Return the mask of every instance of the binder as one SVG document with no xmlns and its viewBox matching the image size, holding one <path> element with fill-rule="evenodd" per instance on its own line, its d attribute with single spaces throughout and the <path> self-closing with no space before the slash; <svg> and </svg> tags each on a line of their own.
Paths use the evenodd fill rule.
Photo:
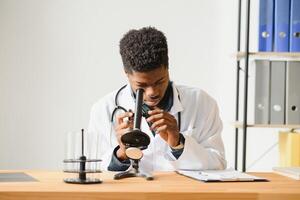
<svg viewBox="0 0 300 200">
<path fill-rule="evenodd" d="M 300 86 L 299 82 L 300 78 L 300 61 L 289 61 L 287 64 L 287 83 L 286 104 L 286 123 L 289 124 L 300 124 Z"/>
<path fill-rule="evenodd" d="M 271 84 L 270 101 L 270 124 L 285 124 L 285 84 L 286 62 L 280 61 L 272 61 L 271 64 L 271 81 L 270 86 Z"/>
<path fill-rule="evenodd" d="M 274 17 L 274 51 L 279 52 L 289 52 L 289 35 L 290 23 L 289 25 L 290 17 L 290 0 L 275 0 Z"/>
<path fill-rule="evenodd" d="M 273 29 L 274 5 L 274 0 L 260 0 L 259 11 L 259 51 L 272 51 L 273 49 Z"/>
<path fill-rule="evenodd" d="M 270 61 L 264 60 L 258 60 L 256 61 L 255 80 L 255 109 L 254 114 L 255 112 L 255 116 L 254 120 L 255 124 L 269 124 L 270 119 L 269 116 L 269 109 L 270 89 Z"/>
<path fill-rule="evenodd" d="M 300 0 L 291 0 L 291 9 L 290 28 L 290 52 L 300 52 Z"/>
</svg>

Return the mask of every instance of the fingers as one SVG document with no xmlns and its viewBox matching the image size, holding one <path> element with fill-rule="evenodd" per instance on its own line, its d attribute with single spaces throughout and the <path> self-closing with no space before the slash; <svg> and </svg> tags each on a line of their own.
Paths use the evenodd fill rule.
<svg viewBox="0 0 300 200">
<path fill-rule="evenodd" d="M 148 123 L 149 122 L 153 122 L 152 123 L 155 121 L 157 121 L 157 120 L 162 118 L 164 113 L 164 111 L 160 109 L 154 109 L 156 110 L 152 110 L 148 111 L 148 114 L 151 116 L 147 118 Z"/>
<path fill-rule="evenodd" d="M 123 135 L 127 133 L 129 128 L 131 128 L 131 125 L 129 124 L 123 123 L 119 125 L 118 125 L 115 130 L 116 132 L 117 142 L 118 140 L 119 145 L 122 150 L 125 150 L 125 145 L 122 143 L 121 138 Z M 132 126 L 133 128 L 133 125 Z"/>
<path fill-rule="evenodd" d="M 151 116 L 147 118 L 147 121 L 153 123 L 154 123 L 159 120 L 164 119 L 167 121 L 170 121 L 172 123 L 176 122 L 176 120 L 173 115 L 169 114 L 170 113 L 165 112 L 162 110 L 153 110 L 148 112 Z"/>
<path fill-rule="evenodd" d="M 126 112 L 117 116 L 117 123 L 115 127 L 116 134 L 120 145 L 121 145 L 121 141 L 120 139 L 127 131 L 128 133 L 128 129 L 132 129 L 133 127 L 133 122 L 132 118 L 133 114 L 132 112 Z"/>
<path fill-rule="evenodd" d="M 147 112 L 151 115 L 162 113 L 165 112 L 161 109 L 154 109 L 156 110 L 151 110 Z"/>
<path fill-rule="evenodd" d="M 167 129 L 173 130 L 175 129 L 176 131 L 177 127 L 177 123 L 176 121 L 172 121 L 164 119 L 162 119 L 155 121 L 151 126 L 151 130 L 153 130 L 158 133 L 163 131 L 167 131 Z"/>
<path fill-rule="evenodd" d="M 153 123 L 158 120 L 162 119 L 164 116 L 164 114 L 163 113 L 159 113 L 157 114 L 152 115 L 146 119 L 148 120 L 146 121 Z"/>
<path fill-rule="evenodd" d="M 151 129 L 154 130 L 155 130 L 159 127 L 166 124 L 166 120 L 164 119 L 160 119 L 158 120 L 153 123 L 152 122 Z"/>
<path fill-rule="evenodd" d="M 178 128 L 177 125 L 177 121 L 174 116 L 162 110 L 158 109 L 154 110 L 148 112 L 151 116 L 147 118 L 147 121 L 151 123 L 151 130 L 154 130 L 155 132 L 160 134 L 164 132 L 176 132 Z"/>
<path fill-rule="evenodd" d="M 163 132 L 167 130 L 167 125 L 163 125 L 159 127 L 156 129 L 156 132 L 161 133 L 159 132 Z"/>
<path fill-rule="evenodd" d="M 118 124 L 122 124 L 124 120 L 124 118 L 130 118 L 134 115 L 133 114 L 132 112 L 123 112 L 125 113 L 121 113 L 121 114 L 117 116 L 117 122 Z"/>
<path fill-rule="evenodd" d="M 122 123 L 117 125 L 116 130 L 120 130 L 125 129 L 127 130 L 129 128 L 133 128 L 133 122 L 132 121 L 124 120 Z"/>
</svg>

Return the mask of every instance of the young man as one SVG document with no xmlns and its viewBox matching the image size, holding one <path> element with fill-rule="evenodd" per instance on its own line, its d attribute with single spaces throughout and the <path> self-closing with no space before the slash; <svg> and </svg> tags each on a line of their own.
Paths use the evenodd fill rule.
<svg viewBox="0 0 300 200">
<path fill-rule="evenodd" d="M 125 147 L 120 140 L 121 136 L 133 127 L 133 120 L 127 120 L 132 118 L 135 105 L 135 91 L 139 88 L 144 89 L 143 101 L 152 109 L 148 112 L 149 117 L 146 119 L 142 117 L 141 130 L 150 136 L 150 143 L 147 149 L 143 150 L 144 155 L 140 162 L 140 169 L 148 171 L 171 171 L 179 169 L 224 169 L 226 166 L 226 161 L 224 155 L 224 148 L 221 136 L 222 126 L 216 102 L 207 93 L 200 89 L 184 86 L 180 86 L 170 81 L 169 73 L 168 52 L 168 48 L 166 38 L 162 32 L 152 27 L 147 27 L 137 30 L 131 30 L 123 36 L 120 42 L 120 53 L 122 58 L 124 70 L 129 82 L 127 85 L 109 94 L 96 103 L 92 109 L 89 127 L 89 131 L 96 133 L 101 141 L 97 151 L 103 161 L 102 166 L 102 170 L 123 171 L 128 169 L 130 165 L 129 160 L 125 153 Z"/>
</svg>

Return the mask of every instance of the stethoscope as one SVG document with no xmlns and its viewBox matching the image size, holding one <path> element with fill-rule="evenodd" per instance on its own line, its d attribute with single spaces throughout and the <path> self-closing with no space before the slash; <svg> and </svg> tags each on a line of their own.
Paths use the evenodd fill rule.
<svg viewBox="0 0 300 200">
<path fill-rule="evenodd" d="M 128 112 L 128 110 L 123 107 L 119 105 L 118 100 L 119 95 L 122 90 L 127 86 L 127 84 L 123 86 L 117 91 L 117 92 L 114 99 L 115 103 L 115 107 L 113 111 L 112 112 L 111 119 L 111 123 L 112 125 L 113 121 L 115 115 L 117 111 L 121 110 L 125 112 Z M 178 128 L 180 132 L 181 129 L 181 112 L 178 112 Z M 180 97 L 178 92 L 178 98 L 180 101 Z"/>
</svg>

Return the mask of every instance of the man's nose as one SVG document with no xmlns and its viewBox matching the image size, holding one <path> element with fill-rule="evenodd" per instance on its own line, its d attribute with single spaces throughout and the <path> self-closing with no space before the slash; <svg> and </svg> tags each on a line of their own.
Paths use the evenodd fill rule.
<svg viewBox="0 0 300 200">
<path fill-rule="evenodd" d="M 158 97 L 158 93 L 157 89 L 156 89 L 153 87 L 147 87 L 145 90 L 145 92 L 146 96 L 147 96 L 154 99 Z"/>
</svg>

